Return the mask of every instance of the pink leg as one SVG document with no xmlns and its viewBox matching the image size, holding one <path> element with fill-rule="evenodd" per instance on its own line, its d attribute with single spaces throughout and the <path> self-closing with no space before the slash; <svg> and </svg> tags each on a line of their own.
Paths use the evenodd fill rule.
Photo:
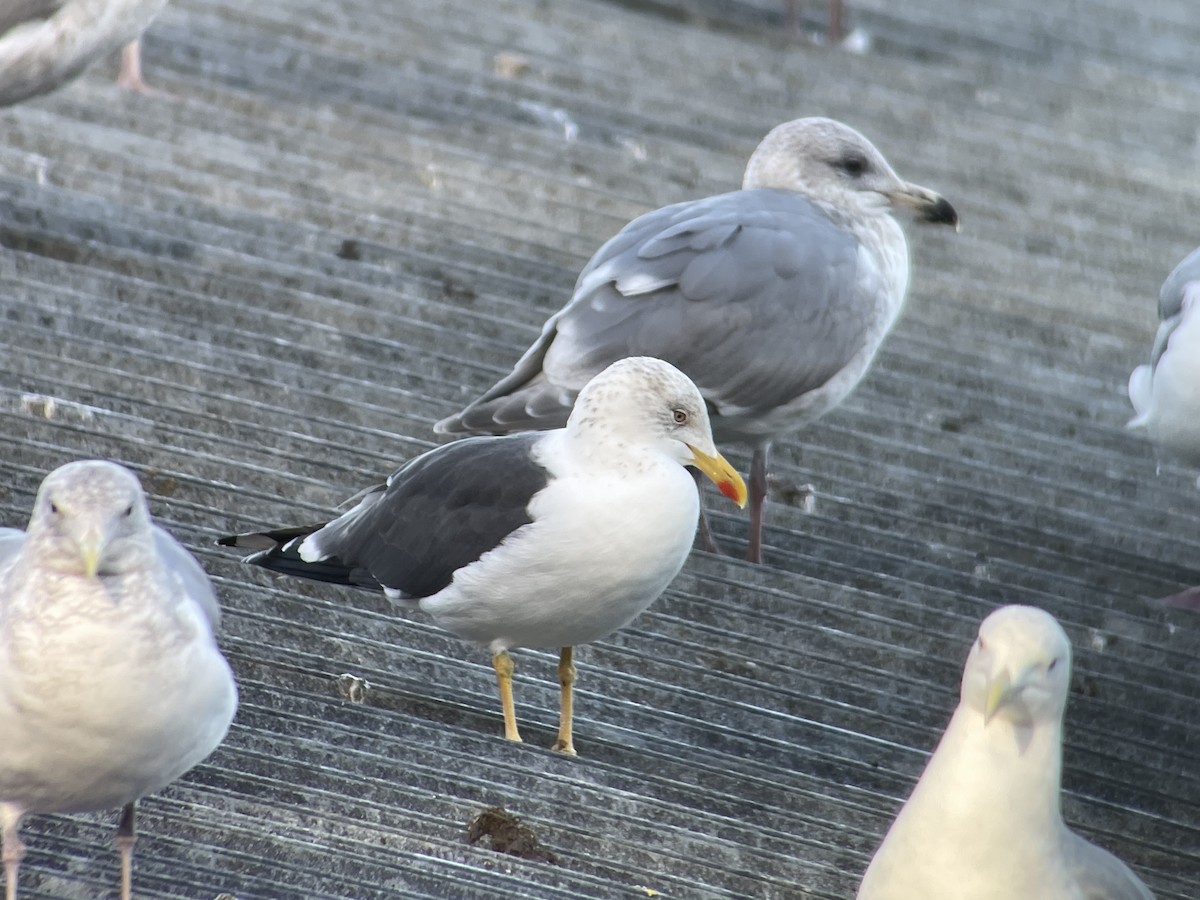
<svg viewBox="0 0 1200 900">
<path fill-rule="evenodd" d="M 749 528 L 749 541 L 746 556 L 747 560 L 757 564 L 762 564 L 762 535 L 765 503 L 768 487 L 767 473 L 769 444 L 756 449 L 753 454 L 748 485 L 750 521 Z"/>
<path fill-rule="evenodd" d="M 151 94 L 155 93 L 145 82 L 142 75 L 140 51 L 140 39 L 134 39 L 122 49 L 120 68 L 116 80 L 117 85 L 122 88 L 145 94 Z"/>
<path fill-rule="evenodd" d="M 844 17 L 843 0 L 828 0 L 828 21 L 826 39 L 826 43 L 833 45 L 840 43 L 845 36 L 844 29 Z M 801 0 L 785 0 L 787 27 L 790 33 L 794 33 L 801 30 Z"/>
<path fill-rule="evenodd" d="M 121 880 L 121 900 L 131 900 L 132 894 L 132 870 L 133 850 L 136 842 L 135 823 L 135 802 L 131 802 L 123 808 L 118 825 L 115 844 L 120 856 Z"/>
<path fill-rule="evenodd" d="M 1186 589 L 1176 594 L 1162 599 L 1161 602 L 1166 606 L 1200 612 L 1200 586 Z"/>
<path fill-rule="evenodd" d="M 827 42 L 832 45 L 841 43 L 845 35 L 844 30 L 843 9 L 842 0 L 829 0 L 829 12 L 827 36 Z"/>
<path fill-rule="evenodd" d="M 785 0 L 787 26 L 789 33 L 794 33 L 800 30 L 800 0 Z"/>
<path fill-rule="evenodd" d="M 702 548 L 706 551 L 712 553 L 721 553 L 720 549 L 715 540 L 711 530 L 705 507 L 703 486 L 704 482 L 704 475 L 697 469 L 688 467 L 695 480 L 700 500 L 700 509 L 697 535 Z"/>
<path fill-rule="evenodd" d="M 19 830 L 23 814 L 21 810 L 9 804 L 2 804 L 0 808 L 0 819 L 3 823 L 3 830 L 0 834 L 0 855 L 4 863 L 6 886 L 5 900 L 16 900 L 20 864 L 25 854 L 25 846 L 20 839 Z"/>
</svg>

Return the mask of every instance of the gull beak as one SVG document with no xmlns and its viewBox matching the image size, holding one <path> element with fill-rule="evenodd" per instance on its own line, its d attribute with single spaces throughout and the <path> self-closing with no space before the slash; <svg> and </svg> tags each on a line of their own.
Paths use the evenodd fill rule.
<svg viewBox="0 0 1200 900">
<path fill-rule="evenodd" d="M 987 725 L 1000 709 L 1015 701 L 1020 695 L 1038 667 L 1031 666 L 1017 673 L 1015 678 L 1009 674 L 1007 668 L 993 677 L 988 679 L 988 697 L 984 699 L 983 714 L 983 724 Z"/>
<path fill-rule="evenodd" d="M 984 711 L 984 722 L 985 726 L 989 723 L 999 709 L 1014 698 L 1020 686 L 1012 683 L 1011 676 L 1006 669 L 989 679 Z"/>
<path fill-rule="evenodd" d="M 949 202 L 939 194 L 918 185 L 906 184 L 903 188 L 893 191 L 889 191 L 885 195 L 893 206 L 908 209 L 918 221 L 952 226 L 957 233 L 959 229 L 959 220 L 957 212 Z"/>
<path fill-rule="evenodd" d="M 103 535 L 97 530 L 89 529 L 82 537 L 78 544 L 83 564 L 85 576 L 89 578 L 96 577 L 104 545 Z"/>
<path fill-rule="evenodd" d="M 747 489 L 742 477 L 719 452 L 709 455 L 690 444 L 686 444 L 693 456 L 692 464 L 713 482 L 724 496 L 732 500 L 743 509 L 747 501 Z"/>
</svg>

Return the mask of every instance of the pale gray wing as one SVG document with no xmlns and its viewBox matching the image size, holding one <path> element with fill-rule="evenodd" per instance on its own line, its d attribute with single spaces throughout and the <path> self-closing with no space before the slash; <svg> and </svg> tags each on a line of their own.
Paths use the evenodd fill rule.
<svg viewBox="0 0 1200 900">
<path fill-rule="evenodd" d="M 219 629 L 221 613 L 218 600 L 209 577 L 192 554 L 188 550 L 163 528 L 154 524 L 153 529 L 156 550 L 164 566 L 179 577 L 187 595 L 201 607 L 215 634 Z"/>
<path fill-rule="evenodd" d="M 1159 296 L 1159 315 L 1161 323 L 1156 335 L 1151 354 L 1151 366 L 1155 367 L 1165 350 L 1171 335 L 1182 320 L 1184 298 L 1191 292 L 1200 292 L 1200 248 L 1199 247 L 1180 262 L 1163 283 Z"/>
<path fill-rule="evenodd" d="M 863 342 L 874 299 L 855 296 L 858 247 L 852 235 L 803 198 L 786 191 L 750 189 L 666 207 L 635 219 L 597 252 L 580 276 L 572 302 L 548 321 L 542 334 L 509 375 L 458 416 L 441 423 L 441 430 L 512 430 L 561 426 L 580 387 L 614 360 L 633 355 L 654 356 L 673 363 L 693 379 L 717 415 L 767 412 L 820 386 L 842 369 Z"/>
<path fill-rule="evenodd" d="M 625 355 L 651 355 L 672 362 L 692 378 L 718 414 L 768 411 L 821 386 L 842 369 L 864 341 L 870 310 L 861 309 L 854 295 L 858 248 L 855 239 L 802 197 L 786 191 L 756 190 L 735 192 L 650 214 L 635 234 L 604 249 L 580 277 L 575 301 L 558 322 L 558 340 L 549 348 L 544 368 L 551 381 L 573 383 Z"/>
<path fill-rule="evenodd" d="M 1177 315 L 1181 312 L 1185 290 L 1189 282 L 1200 281 L 1200 248 L 1197 248 L 1179 263 L 1164 282 L 1160 290 L 1159 301 L 1159 317 L 1164 321 Z"/>
<path fill-rule="evenodd" d="M 25 542 L 26 534 L 23 530 L 11 528 L 0 528 L 0 574 L 4 571 L 7 567 L 19 554 Z"/>
<path fill-rule="evenodd" d="M 1082 896 L 1088 900 L 1154 900 L 1153 894 L 1125 863 L 1109 852 L 1072 832 L 1073 841 L 1070 850 L 1070 862 L 1075 879 L 1082 889 Z"/>
<path fill-rule="evenodd" d="M 46 20 L 56 14 L 62 7 L 67 0 L 7 0 L 0 4 L 0 36 L 17 26 L 29 22 Z"/>
</svg>

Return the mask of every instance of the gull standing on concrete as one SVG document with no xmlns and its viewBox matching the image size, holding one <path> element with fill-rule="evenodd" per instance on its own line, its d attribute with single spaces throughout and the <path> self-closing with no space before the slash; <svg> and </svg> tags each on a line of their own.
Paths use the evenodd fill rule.
<svg viewBox="0 0 1200 900">
<path fill-rule="evenodd" d="M 167 785 L 208 756 L 224 738 L 235 712 L 237 696 L 233 676 L 213 637 L 220 613 L 209 580 L 197 562 L 175 539 L 152 523 L 142 489 L 131 472 L 110 462 L 84 461 L 61 466 L 43 480 L 26 532 L 0 528 L 0 823 L 8 900 L 15 900 L 23 848 L 18 832 L 26 814 L 86 812 L 123 807 L 116 842 L 121 857 L 122 899 L 131 897 L 135 802 Z"/>
<path fill-rule="evenodd" d="M 611 365 L 584 388 L 564 429 L 540 433 L 466 439 L 438 447 L 405 464 L 382 485 L 365 492 L 355 507 L 330 523 L 222 538 L 220 544 L 258 550 L 245 561 L 287 574 L 382 591 L 392 600 L 416 605 L 448 632 L 489 646 L 498 680 L 507 739 L 520 741 L 512 698 L 510 648 L 560 646 L 561 717 L 556 749 L 573 754 L 572 717 L 573 645 L 599 640 L 628 624 L 660 595 L 683 566 L 695 535 L 700 507 L 694 481 L 684 466 L 698 467 L 734 502 L 745 503 L 745 483 L 714 448 L 706 406 L 694 384 L 674 367 L 657 359 L 627 358 Z"/>
<path fill-rule="evenodd" d="M 890 211 L 907 207 L 921 220 L 957 226 L 957 214 L 944 197 L 899 178 L 876 148 L 856 130 L 827 118 L 804 118 L 778 126 L 765 137 L 748 162 L 742 190 L 665 207 L 636 218 L 599 250 L 580 274 L 571 302 L 548 320 L 540 336 L 511 373 L 466 408 L 434 426 L 439 433 L 501 433 L 561 426 L 583 384 L 608 364 L 624 356 L 645 355 L 666 359 L 692 378 L 708 404 L 717 441 L 741 440 L 754 447 L 749 489 L 751 519 L 747 557 L 760 562 L 763 506 L 767 491 L 768 450 L 774 440 L 802 428 L 840 403 L 862 378 L 901 310 L 908 284 L 909 262 L 905 236 Z"/>
<path fill-rule="evenodd" d="M 1200 466 L 1200 248 L 1180 262 L 1163 284 L 1159 296 L 1159 317 L 1161 321 L 1152 349 L 1149 363 L 1136 368 L 1129 378 L 1128 393 L 1137 415 L 1127 424 L 1129 428 L 1143 431 L 1156 446 L 1162 456 L 1193 466 Z"/>
<path fill-rule="evenodd" d="M 1068 829 L 1060 815 L 1062 723 L 1070 683 L 1071 649 L 1066 634 L 1050 614 L 1029 606 L 1006 606 L 986 617 L 965 664 L 959 705 L 915 789 L 889 831 L 866 872 L 858 892 L 858 900 L 1151 900 L 1153 895 L 1122 861 Z"/>
<path fill-rule="evenodd" d="M 167 0 L 8 0 L 0 3 L 0 106 L 10 105 L 51 91 L 78 76 L 94 62 L 119 48 L 123 48 L 118 85 L 145 93 L 148 89 L 142 78 L 140 59 L 140 35 L 165 5 Z"/>
<path fill-rule="evenodd" d="M 1200 252 L 1199 248 L 1182 260 L 1163 283 L 1159 297 L 1159 317 L 1161 321 L 1151 352 L 1150 363 L 1139 366 L 1131 374 L 1128 386 L 1129 396 L 1137 414 L 1126 427 L 1143 432 L 1153 442 L 1160 457 L 1194 467 L 1200 467 Z M 1200 610 L 1200 586 L 1190 588 L 1162 600 L 1168 605 Z"/>
</svg>

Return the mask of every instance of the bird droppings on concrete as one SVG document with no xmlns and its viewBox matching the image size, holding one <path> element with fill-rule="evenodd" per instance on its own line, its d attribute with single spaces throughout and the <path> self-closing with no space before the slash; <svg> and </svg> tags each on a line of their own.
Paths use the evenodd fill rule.
<svg viewBox="0 0 1200 900">
<path fill-rule="evenodd" d="M 49 420 L 65 417 L 82 421 L 90 421 L 94 417 L 96 410 L 83 404 L 59 399 L 52 396 L 29 394 L 23 394 L 20 398 L 20 407 L 22 412 L 28 415 L 40 417 Z"/>
<path fill-rule="evenodd" d="M 485 845 L 493 851 L 557 865 L 559 861 L 555 853 L 544 847 L 532 829 L 523 823 L 519 817 L 498 806 L 485 809 L 472 819 L 467 828 L 467 839 L 470 844 L 477 844 L 486 837 L 489 842 Z"/>
<path fill-rule="evenodd" d="M 351 673 L 342 673 L 334 679 L 340 696 L 347 702 L 358 705 L 365 704 L 372 686 L 369 681 Z"/>
</svg>

